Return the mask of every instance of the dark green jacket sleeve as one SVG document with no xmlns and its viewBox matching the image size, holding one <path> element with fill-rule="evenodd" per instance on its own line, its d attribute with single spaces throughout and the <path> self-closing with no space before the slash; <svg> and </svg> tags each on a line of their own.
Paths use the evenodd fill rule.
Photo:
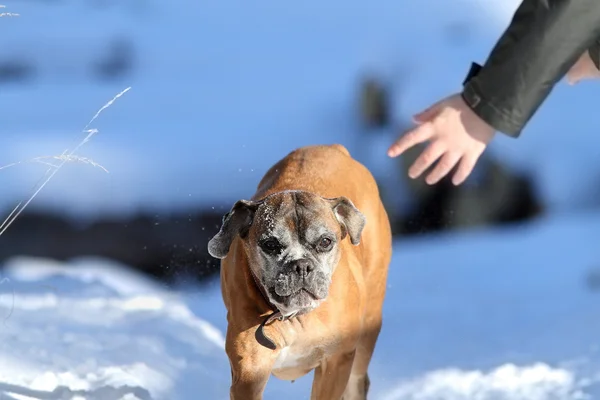
<svg viewBox="0 0 600 400">
<path fill-rule="evenodd" d="M 465 81 L 462 96 L 475 113 L 497 130 L 513 137 L 518 137 L 522 130 L 557 83 L 584 52 L 588 48 L 593 60 L 597 62 L 600 55 L 600 46 L 596 41 L 600 36 L 600 0 L 524 0 L 517 10 L 510 24 L 493 49 L 482 68 L 475 63 Z"/>
<path fill-rule="evenodd" d="M 588 50 L 590 57 L 592 60 L 596 68 L 600 70 L 600 39 L 597 39 L 594 43 Z"/>
</svg>

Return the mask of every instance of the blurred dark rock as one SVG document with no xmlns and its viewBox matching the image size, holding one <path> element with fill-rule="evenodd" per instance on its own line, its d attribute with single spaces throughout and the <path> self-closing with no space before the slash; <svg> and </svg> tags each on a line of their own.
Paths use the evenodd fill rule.
<svg viewBox="0 0 600 400">
<path fill-rule="evenodd" d="M 61 216 L 46 213 L 29 211 L 21 215 L 0 238 L 0 263 L 13 256 L 23 255 L 65 260 L 80 256 L 100 256 L 116 260 L 129 265 L 147 274 L 168 282 L 187 280 L 203 280 L 217 274 L 219 266 L 218 260 L 211 258 L 207 251 L 207 241 L 217 233 L 221 222 L 222 214 L 212 210 L 210 212 L 180 213 L 159 216 L 153 215 L 140 215 L 127 219 L 102 219 L 82 227 Z"/>
<path fill-rule="evenodd" d="M 394 233 L 407 235 L 486 225 L 496 225 L 527 220 L 536 217 L 544 210 L 540 201 L 535 195 L 530 178 L 512 173 L 499 163 L 484 156 L 479 162 L 477 167 L 482 175 L 479 184 L 454 186 L 451 181 L 454 170 L 445 178 L 436 185 L 427 185 L 424 179 L 433 167 L 418 179 L 408 179 L 410 195 L 416 197 L 416 205 L 410 213 L 397 217 L 392 223 Z M 407 177 L 409 165 L 420 155 L 424 147 L 417 146 L 399 157 L 400 173 Z"/>
<path fill-rule="evenodd" d="M 34 69 L 32 65 L 23 60 L 13 59 L 15 60 L 0 60 L 0 84 L 5 83 L 23 82 L 34 77 Z"/>
<path fill-rule="evenodd" d="M 371 77 L 367 77 L 360 83 L 360 116 L 364 124 L 368 128 L 379 128 L 386 127 L 390 121 L 390 109 L 388 88 L 378 79 Z"/>
<path fill-rule="evenodd" d="M 127 75 L 132 71 L 134 63 L 134 46 L 130 41 L 121 37 L 119 37 L 112 40 L 108 46 L 108 50 L 101 60 L 95 63 L 93 67 L 93 71 L 95 76 L 103 80 L 111 80 L 120 78 Z"/>
<path fill-rule="evenodd" d="M 585 282 L 588 289 L 593 292 L 599 292 L 600 290 L 600 268 L 593 268 L 588 271 L 588 272 L 585 278 Z"/>
</svg>

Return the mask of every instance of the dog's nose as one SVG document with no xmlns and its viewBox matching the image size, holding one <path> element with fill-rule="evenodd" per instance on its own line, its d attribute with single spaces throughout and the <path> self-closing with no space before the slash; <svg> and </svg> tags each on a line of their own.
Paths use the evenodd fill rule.
<svg viewBox="0 0 600 400">
<path fill-rule="evenodd" d="M 304 278 L 310 274 L 310 272 L 312 272 L 314 268 L 313 263 L 306 259 L 298 259 L 300 260 L 296 260 L 292 261 L 291 265 L 292 271 L 293 271 L 301 277 Z"/>
</svg>

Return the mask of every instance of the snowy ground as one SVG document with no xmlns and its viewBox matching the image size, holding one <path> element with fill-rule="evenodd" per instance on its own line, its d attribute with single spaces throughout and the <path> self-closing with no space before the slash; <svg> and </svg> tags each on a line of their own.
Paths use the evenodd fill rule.
<svg viewBox="0 0 600 400">
<path fill-rule="evenodd" d="M 526 226 L 396 242 L 390 277 L 384 327 L 371 368 L 373 400 L 571 400 L 600 397 L 600 294 L 586 285 L 588 273 L 600 265 L 600 248 L 596 245 L 600 232 L 600 214 L 580 214 L 543 220 Z M 199 291 L 189 287 L 173 293 L 121 267 L 102 260 L 75 260 L 70 266 L 34 259 L 16 259 L 7 264 L 0 297 L 0 399 L 155 399 L 182 400 L 227 398 L 229 372 L 223 349 L 224 311 L 216 284 Z M 309 390 L 310 376 L 293 384 L 271 379 L 265 399 L 305 399 Z"/>
</svg>

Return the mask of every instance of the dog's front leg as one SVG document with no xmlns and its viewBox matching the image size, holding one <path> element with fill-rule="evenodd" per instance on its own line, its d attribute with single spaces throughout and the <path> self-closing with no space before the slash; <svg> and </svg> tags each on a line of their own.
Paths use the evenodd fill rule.
<svg viewBox="0 0 600 400">
<path fill-rule="evenodd" d="M 231 400 L 262 400 L 264 390 L 271 374 L 273 365 L 278 354 L 278 350 L 272 350 L 260 345 L 255 338 L 255 327 L 242 332 L 238 332 L 232 329 L 228 329 L 226 341 L 226 351 L 230 361 L 232 380 L 230 395 Z"/>
<path fill-rule="evenodd" d="M 355 351 L 333 355 L 323 362 L 316 368 L 313 383 L 311 395 L 311 400 L 341 400 L 349 380 L 355 355 Z"/>
</svg>

